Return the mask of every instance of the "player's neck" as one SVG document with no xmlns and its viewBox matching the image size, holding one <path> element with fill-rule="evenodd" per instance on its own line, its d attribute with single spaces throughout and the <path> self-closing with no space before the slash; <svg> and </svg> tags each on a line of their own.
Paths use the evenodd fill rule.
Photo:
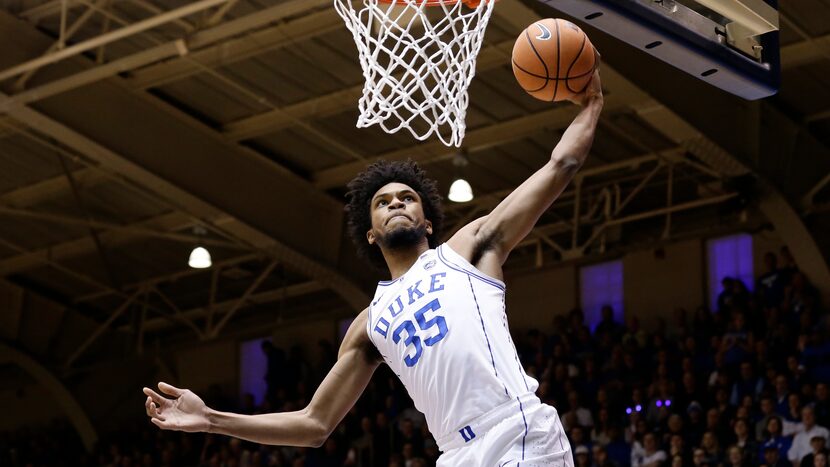
<svg viewBox="0 0 830 467">
<path fill-rule="evenodd" d="M 418 259 L 421 254 L 430 248 L 425 237 L 422 242 L 412 246 L 404 248 L 382 250 L 384 258 L 387 264 L 392 280 L 396 280 L 407 272 Z"/>
</svg>

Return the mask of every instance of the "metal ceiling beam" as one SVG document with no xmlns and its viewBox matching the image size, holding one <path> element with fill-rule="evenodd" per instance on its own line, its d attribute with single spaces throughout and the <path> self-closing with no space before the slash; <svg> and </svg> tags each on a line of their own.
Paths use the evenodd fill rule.
<svg viewBox="0 0 830 467">
<path fill-rule="evenodd" d="M 130 92 L 121 80 L 108 80 L 95 87 L 78 88 L 69 96 L 42 102 L 40 112 L 24 106 L 15 108 L 9 112 L 12 117 L 49 136 L 83 157 L 166 200 L 176 209 L 190 213 L 217 231 L 239 240 L 262 253 L 279 259 L 293 269 L 331 288 L 355 309 L 362 309 L 369 300 L 368 295 L 351 281 L 361 275 L 361 271 L 350 272 L 348 278 L 336 269 L 342 237 L 342 205 L 319 191 L 295 174 L 281 168 L 249 150 L 224 142 L 221 136 L 203 124 L 149 95 Z M 6 34 L 14 34 L 33 48 L 47 46 L 50 40 L 36 31 L 0 12 L 0 21 Z M 321 222 L 314 225 L 295 222 L 303 216 L 297 205 L 318 213 Z M 94 116 L 73 112 L 74 106 L 65 104 L 65 99 L 83 102 L 86 107 L 98 109 Z M 135 133 L 137 124 L 153 138 L 143 138 L 140 145 L 128 142 Z M 252 199 L 273 199 L 271 213 L 264 212 Z M 78 58 L 65 66 L 84 67 L 90 62 Z M 233 211 L 237 220 L 225 221 L 227 209 Z M 18 50 L 16 54 L 5 55 L 7 61 L 25 53 Z M 100 126 L 101 118 L 107 119 L 108 125 Z M 73 129 L 59 121 L 71 122 Z M 299 10 L 301 2 L 291 3 Z"/>
<path fill-rule="evenodd" d="M 73 56 L 120 39 L 148 30 L 171 21 L 212 7 L 226 2 L 229 0 L 201 0 L 182 7 L 99 36 L 59 50 L 48 53 L 38 58 L 10 67 L 0 72 L 0 81 L 4 80 L 41 67 Z"/>
<path fill-rule="evenodd" d="M 242 240 L 252 247 L 281 259 L 299 271 L 329 286 L 338 293 L 353 307 L 363 307 L 368 301 L 366 294 L 342 276 L 331 267 L 309 258 L 258 230 L 237 220 L 229 220 L 227 215 L 213 206 L 141 167 L 62 124 L 27 107 L 22 107 L 14 110 L 11 115 L 16 119 L 52 137 L 86 157 L 116 172 L 179 205 L 181 209 L 192 214 L 217 230 L 222 231 Z"/>
<path fill-rule="evenodd" d="M 95 8 L 89 6 L 73 23 L 70 27 L 61 33 L 61 37 L 46 50 L 44 56 L 49 54 L 66 46 L 66 41 L 70 39 L 85 25 L 94 14 Z M 19 90 L 24 88 L 26 83 L 35 73 L 37 69 L 32 69 L 20 76 L 14 85 L 15 89 Z M 95 0 L 97 1 L 92 5 L 96 7 L 101 6 L 109 0 Z M 62 19 L 65 19 L 66 11 L 62 12 Z M 64 2 L 64 8 L 67 8 L 66 2 Z"/>
<path fill-rule="evenodd" d="M 247 299 L 240 309 L 253 305 L 260 305 L 323 291 L 328 288 L 314 281 L 290 285 L 272 290 L 250 294 Z M 213 313 L 218 316 L 224 315 L 239 304 L 239 297 L 214 304 L 213 309 Z M 145 331 L 155 331 L 170 327 L 171 323 L 166 319 L 161 317 L 146 320 L 145 325 Z M 181 312 L 181 317 L 193 321 L 207 317 L 208 312 L 207 307 L 200 307 Z M 129 327 L 123 327 L 119 330 L 129 330 Z"/>
<path fill-rule="evenodd" d="M 13 95 L 0 98 L 0 112 L 8 112 L 13 108 L 32 103 L 111 77 L 128 70 L 167 58 L 177 56 L 186 52 L 183 40 L 177 40 L 166 44 L 156 47 L 101 65 L 73 74 L 65 78 L 59 79 Z"/>
<path fill-rule="evenodd" d="M 240 298 L 239 297 L 218 323 L 205 330 L 209 337 L 216 338 L 224 327 L 240 308 L 244 306 L 266 278 L 270 275 L 271 271 L 276 267 L 278 261 L 271 261 L 253 282 L 249 286 Z M 216 308 L 215 304 L 208 304 L 208 312 L 209 318 L 213 318 Z"/>
<path fill-rule="evenodd" d="M 12 208 L 0 206 L 0 215 L 33 219 L 45 222 L 91 228 L 109 232 L 127 232 L 141 237 L 161 238 L 193 244 L 202 243 L 208 246 L 217 246 L 227 248 L 240 248 L 239 244 L 223 240 L 218 240 L 195 235 L 178 233 L 175 229 L 156 230 L 144 226 L 145 221 L 129 225 L 124 225 L 67 215 Z M 196 224 L 194 220 L 182 228 L 183 229 Z"/>
<path fill-rule="evenodd" d="M 25 294 L 24 289 L 4 281 L 0 281 L 0 294 L 3 298 L 3 311 L 0 315 L 0 338 L 8 342 L 14 342 L 18 340 L 20 336 L 20 331 L 23 323 L 24 313 Z"/>
<path fill-rule="evenodd" d="M 215 68 L 236 62 L 319 35 L 344 27 L 341 19 L 332 9 L 310 14 L 279 25 L 238 38 L 225 41 L 218 45 L 200 50 L 195 50 L 196 46 L 193 42 L 188 41 L 188 48 L 194 51 L 182 57 L 137 70 L 127 80 L 128 84 L 136 89 L 144 89 L 156 87 L 200 73 L 206 68 Z M 258 13 L 250 15 L 257 23 L 263 22 Z M 309 0 L 304 0 L 304 9 L 310 9 L 311 4 L 305 4 Z"/>
<path fill-rule="evenodd" d="M 57 198 L 67 193 L 69 189 L 67 178 L 63 175 L 54 177 L 21 187 L 11 191 L 0 194 L 0 205 L 11 206 L 21 208 L 37 205 L 43 202 Z M 108 178 L 102 171 L 91 168 L 84 168 L 73 172 L 73 177 L 79 185 L 85 188 L 93 187 L 106 181 Z"/>
<path fill-rule="evenodd" d="M 820 248 L 803 220 L 781 192 L 770 183 L 763 174 L 759 174 L 760 182 L 759 209 L 771 223 L 782 240 L 788 245 L 800 268 L 820 291 L 825 300 L 830 299 L 830 268 L 824 259 Z M 716 170 L 730 176 L 737 176 L 753 172 L 741 160 L 698 132 L 670 110 L 664 107 L 661 111 L 646 111 L 640 116 L 658 129 L 665 123 L 676 129 L 675 133 L 666 135 L 676 142 L 684 144 L 689 152 Z"/>
<path fill-rule="evenodd" d="M 50 0 L 34 7 L 21 11 L 18 15 L 19 17 L 36 24 L 45 17 L 60 13 L 65 3 L 66 8 L 70 9 L 83 4 L 82 0 Z"/>
<path fill-rule="evenodd" d="M 230 139 L 236 141 L 248 139 L 272 132 L 275 132 L 293 125 L 295 121 L 315 117 L 319 118 L 339 113 L 356 106 L 363 89 L 363 84 L 355 86 L 294 104 L 264 112 L 229 123 L 222 128 L 223 134 Z M 494 45 L 483 47 L 477 59 L 476 69 L 480 73 L 487 70 L 505 66 L 508 62 L 515 40 L 509 40 Z"/>
<path fill-rule="evenodd" d="M 0 260 L 0 277 L 15 274 L 39 267 L 48 259 L 54 261 L 64 261 L 93 253 L 96 246 L 90 237 L 83 237 L 48 247 L 24 253 L 13 257 Z M 111 230 L 100 234 L 101 241 L 108 247 L 114 247 L 130 243 L 147 238 L 146 231 L 151 230 L 161 233 L 179 231 L 193 226 L 197 223 L 192 216 L 178 212 L 161 215 L 132 225 L 123 226 L 124 228 Z"/>
<path fill-rule="evenodd" d="M 355 106 L 363 88 L 362 84 L 353 87 L 248 117 L 226 124 L 222 130 L 223 134 L 231 140 L 238 141 L 253 138 L 292 126 L 296 121 L 314 117 L 318 118 L 339 113 Z M 496 44 L 483 47 L 477 59 L 477 73 L 507 65 L 515 41 L 511 39 Z M 603 77 L 604 83 L 616 93 L 629 95 L 631 99 L 642 100 L 646 98 L 643 92 L 620 78 L 618 74 L 612 70 L 604 70 Z M 503 8 L 506 2 L 498 7 Z"/>
<path fill-rule="evenodd" d="M 160 44 L 137 53 L 69 75 L 8 97 L 0 98 L 0 112 L 4 112 L 13 107 L 31 103 L 145 66 L 128 79 L 134 89 L 144 89 L 188 76 L 203 71 L 205 67 L 215 67 L 224 62 L 228 63 L 292 43 L 299 37 L 323 33 L 334 27 L 333 19 L 339 19 L 334 11 L 317 13 L 230 41 L 212 45 L 224 40 L 293 16 L 331 2 L 319 0 L 292 0 L 194 34 L 186 39 L 179 39 Z M 166 61 L 155 66 L 147 66 L 174 57 L 181 58 Z"/>
<path fill-rule="evenodd" d="M 43 265 L 48 266 L 70 277 L 95 288 L 98 290 L 105 290 L 117 295 L 122 295 L 118 290 L 114 289 L 108 285 L 102 283 L 94 278 L 66 267 L 58 263 L 47 257 L 48 258 L 42 258 Z M 21 246 L 4 239 L 0 236 L 0 245 L 4 246 L 9 249 L 23 255 L 28 252 L 23 248 Z"/>
<path fill-rule="evenodd" d="M 789 69 L 810 64 L 828 57 L 830 54 L 830 34 L 826 34 L 821 36 L 811 38 L 781 47 L 781 60 L 782 68 Z"/>
<path fill-rule="evenodd" d="M 67 359 L 64 363 L 65 368 L 70 368 L 74 361 L 78 358 L 85 352 L 87 348 L 99 338 L 121 314 L 123 314 L 145 290 L 139 289 L 131 295 L 115 310 L 109 315 L 105 321 L 98 326 L 87 338 Z"/>
<path fill-rule="evenodd" d="M 206 271 L 187 267 L 188 268 L 144 279 L 140 281 L 122 286 L 123 291 L 134 290 L 141 287 L 157 287 L 158 285 L 179 280 L 179 279 L 205 273 Z M 262 259 L 263 255 L 253 253 L 213 262 L 211 273 L 248 261 Z M 74 298 L 73 303 L 81 303 L 90 301 L 111 295 L 108 291 L 104 291 L 84 295 Z"/>
<path fill-rule="evenodd" d="M 0 102 L 0 107 L 28 103 L 115 75 L 169 58 L 181 55 L 179 58 L 138 70 L 127 81 L 140 90 L 157 86 L 201 72 L 205 67 L 212 68 L 234 62 L 342 27 L 342 22 L 332 9 L 321 11 L 272 28 L 205 48 L 208 45 L 296 14 L 330 4 L 325 0 L 295 0 L 229 22 L 209 30 L 197 32 L 185 42 L 181 40 L 166 43 L 81 73 L 46 84 L 9 98 L 8 102 Z M 230 138 L 237 140 L 278 129 L 288 120 L 305 116 L 304 107 L 291 106 L 284 114 L 280 109 L 235 122 L 224 129 Z M 822 47 L 830 49 L 830 34 L 782 47 L 782 61 L 787 68 L 810 63 L 823 57 Z M 487 63 L 491 48 L 485 47 L 479 55 L 478 70 L 487 69 L 491 63 L 503 64 L 501 60 Z M 333 102 L 353 100 L 360 89 L 340 92 L 330 96 Z M 509 48 L 494 55 L 502 59 L 509 56 Z M 505 3 L 501 10 L 513 8 Z M 499 44 L 495 49 L 504 49 L 504 44 Z"/>
</svg>

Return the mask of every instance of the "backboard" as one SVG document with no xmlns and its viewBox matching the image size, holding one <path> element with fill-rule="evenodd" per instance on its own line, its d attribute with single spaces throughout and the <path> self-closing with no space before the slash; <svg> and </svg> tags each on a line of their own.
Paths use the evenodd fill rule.
<svg viewBox="0 0 830 467">
<path fill-rule="evenodd" d="M 595 27 L 669 64 L 730 93 L 749 100 L 756 100 L 776 93 L 780 83 L 780 54 L 777 0 L 537 0 L 552 9 L 570 16 Z"/>
</svg>

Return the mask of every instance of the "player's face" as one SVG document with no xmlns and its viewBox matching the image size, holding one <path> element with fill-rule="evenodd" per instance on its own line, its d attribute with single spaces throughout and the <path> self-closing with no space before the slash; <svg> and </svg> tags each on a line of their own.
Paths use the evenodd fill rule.
<svg viewBox="0 0 830 467">
<path fill-rule="evenodd" d="M 426 236 L 432 234 L 432 225 L 430 221 L 425 219 L 420 197 L 412 188 L 405 184 L 394 182 L 381 187 L 372 197 L 370 208 L 372 224 L 372 229 L 367 232 L 367 239 L 370 244 L 378 243 L 381 247 L 394 249 L 414 245 L 424 240 Z"/>
</svg>

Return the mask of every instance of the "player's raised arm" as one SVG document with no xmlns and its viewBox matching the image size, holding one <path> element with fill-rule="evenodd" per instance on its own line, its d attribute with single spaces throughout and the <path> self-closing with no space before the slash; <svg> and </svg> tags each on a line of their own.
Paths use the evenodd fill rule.
<svg viewBox="0 0 830 467">
<path fill-rule="evenodd" d="M 159 390 L 174 398 L 168 399 L 145 387 L 144 392 L 148 397 L 144 406 L 153 423 L 164 429 L 192 432 L 202 431 L 223 434 L 263 444 L 320 447 L 361 395 L 380 362 L 366 333 L 367 312 L 363 311 L 352 323 L 341 346 L 337 361 L 315 393 L 309 405 L 300 411 L 254 415 L 244 415 L 216 411 L 207 407 L 201 399 L 191 391 L 160 383 Z"/>
<path fill-rule="evenodd" d="M 475 258 L 484 250 L 495 252 L 501 265 L 512 249 L 527 236 L 542 214 L 559 196 L 585 161 L 593 142 L 596 127 L 603 104 L 603 99 L 599 72 L 596 70 L 586 91 L 573 97 L 572 101 L 582 106 L 581 111 L 567 129 L 553 151 L 548 162 L 518 187 L 488 215 L 473 222 L 458 232 L 450 241 L 451 246 L 462 255 Z"/>
</svg>

